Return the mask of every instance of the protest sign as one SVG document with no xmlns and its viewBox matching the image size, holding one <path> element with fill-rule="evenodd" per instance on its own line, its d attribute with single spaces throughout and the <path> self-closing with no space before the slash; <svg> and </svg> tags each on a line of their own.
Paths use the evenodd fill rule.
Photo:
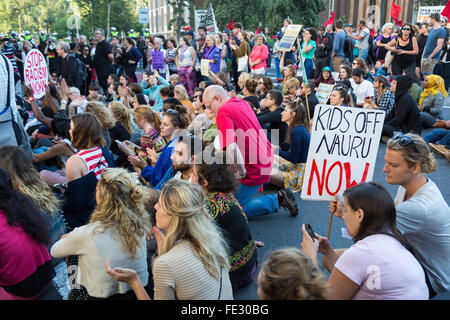
<svg viewBox="0 0 450 320">
<path fill-rule="evenodd" d="M 201 62 L 201 72 L 202 76 L 210 77 L 209 76 L 210 63 L 208 59 L 202 59 Z"/>
<path fill-rule="evenodd" d="M 139 8 L 138 13 L 138 20 L 140 24 L 148 24 L 149 22 L 149 9 L 147 8 Z"/>
<path fill-rule="evenodd" d="M 318 88 L 315 94 L 320 104 L 326 104 L 334 87 L 334 85 L 322 83 L 320 83 Z"/>
<path fill-rule="evenodd" d="M 282 51 L 290 51 L 291 47 L 293 46 L 302 27 L 302 25 L 292 25 L 292 24 L 287 27 L 285 32 L 281 40 L 280 41 L 279 50 Z"/>
<path fill-rule="evenodd" d="M 153 70 L 160 69 L 164 69 L 164 52 L 162 51 L 153 51 L 151 52 L 152 60 L 152 68 Z"/>
<path fill-rule="evenodd" d="M 206 28 L 206 32 L 207 34 L 212 33 L 216 33 L 219 31 L 218 30 L 214 14 L 214 11 L 212 7 L 212 6 L 211 2 L 207 10 L 195 10 L 195 14 L 194 18 L 195 24 L 195 32 L 198 32 L 198 27 L 202 26 Z"/>
<path fill-rule="evenodd" d="M 370 181 L 373 176 L 377 153 L 385 115 L 384 111 L 378 110 L 354 108 L 320 104 L 315 107 L 311 137 L 301 195 L 302 199 L 327 201 L 334 200 L 334 196 L 348 188 L 362 182 Z"/>
<path fill-rule="evenodd" d="M 24 63 L 24 76 L 25 84 L 33 90 L 34 98 L 39 99 L 43 97 L 45 93 L 48 82 L 48 70 L 46 60 L 40 51 L 36 49 L 32 49 L 27 53 Z"/>
<path fill-rule="evenodd" d="M 429 22 L 429 16 L 434 13 L 436 13 L 441 14 L 441 13 L 445 7 L 446 6 L 420 6 L 417 15 L 417 22 L 423 23 L 428 22 Z"/>
</svg>

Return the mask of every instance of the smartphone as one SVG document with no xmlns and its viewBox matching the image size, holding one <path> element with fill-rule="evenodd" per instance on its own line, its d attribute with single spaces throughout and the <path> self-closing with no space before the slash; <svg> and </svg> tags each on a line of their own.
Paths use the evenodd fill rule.
<svg viewBox="0 0 450 320">
<path fill-rule="evenodd" d="M 312 239 L 317 239 L 317 238 L 310 224 L 305 224 L 305 229 L 308 234 L 309 234 Z"/>
</svg>

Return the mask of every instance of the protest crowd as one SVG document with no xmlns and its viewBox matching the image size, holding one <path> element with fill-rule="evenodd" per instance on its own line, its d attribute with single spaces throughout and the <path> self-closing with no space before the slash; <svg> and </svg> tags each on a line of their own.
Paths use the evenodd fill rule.
<svg viewBox="0 0 450 320">
<path fill-rule="evenodd" d="M 439 188 L 426 174 L 438 170 L 434 156 L 450 159 L 450 120 L 443 117 L 442 108 L 450 86 L 449 19 L 434 13 L 428 23 L 395 25 L 391 23 L 369 29 L 364 19 L 356 26 L 339 21 L 317 29 L 304 26 L 289 50 L 281 50 L 283 35 L 293 22 L 286 18 L 271 46 L 263 33 L 246 32 L 242 24 L 234 21 L 225 32 L 207 34 L 205 27 L 186 30 L 178 40 L 161 36 L 105 37 L 105 31 L 98 27 L 89 42 L 87 35 L 74 36 L 70 43 L 48 37 L 39 43 L 28 40 L 21 41 L 13 34 L 0 36 L 0 270 L 0 299 L 23 300 L 38 299 L 55 276 L 55 265 L 66 262 L 71 300 L 128 299 L 231 300 L 235 292 L 256 281 L 259 299 L 402 299 L 425 300 L 450 290 L 450 209 Z M 301 247 L 275 250 L 261 265 L 257 249 L 265 244 L 252 236 L 249 226 L 252 217 L 280 212 L 295 217 L 302 214 L 295 197 L 302 189 L 315 109 L 319 104 L 384 111 L 381 139 L 387 146 L 383 170 L 387 184 L 398 185 L 398 193 L 394 200 L 382 185 L 374 182 L 357 183 L 328 204 L 330 212 L 343 220 L 355 244 L 346 250 L 332 248 L 326 236 L 311 233 L 303 226 Z M 48 84 L 42 97 L 36 98 L 31 87 L 25 83 L 26 54 L 35 48 L 44 56 L 48 69 Z M 383 285 L 374 289 L 367 271 L 373 265 L 379 266 Z M 277 192 L 258 196 L 268 183 L 276 187 Z M 318 264 L 318 252 L 323 256 L 323 266 L 331 274 L 327 277 Z M 273 61 L 276 69 L 275 81 L 266 75 Z M 319 88 L 330 88 L 324 101 Z"/>
</svg>

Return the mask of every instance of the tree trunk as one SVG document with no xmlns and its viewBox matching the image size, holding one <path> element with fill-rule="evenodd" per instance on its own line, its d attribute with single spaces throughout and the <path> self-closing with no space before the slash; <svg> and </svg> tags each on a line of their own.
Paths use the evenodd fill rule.
<svg viewBox="0 0 450 320">
<path fill-rule="evenodd" d="M 111 0 L 108 0 L 107 18 L 107 37 L 105 38 L 109 38 L 110 34 L 110 14 L 111 4 Z"/>
</svg>

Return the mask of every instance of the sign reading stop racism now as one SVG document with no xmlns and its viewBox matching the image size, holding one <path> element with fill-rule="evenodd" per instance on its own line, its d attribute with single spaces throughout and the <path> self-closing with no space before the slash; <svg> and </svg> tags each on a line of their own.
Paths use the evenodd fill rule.
<svg viewBox="0 0 450 320">
<path fill-rule="evenodd" d="M 24 73 L 25 81 L 26 85 L 32 89 L 33 91 L 34 98 L 38 99 L 43 97 L 45 93 L 46 88 L 48 84 L 48 71 L 46 61 L 44 57 L 40 51 L 36 49 L 31 49 L 28 53 L 25 59 L 24 66 Z"/>
</svg>

